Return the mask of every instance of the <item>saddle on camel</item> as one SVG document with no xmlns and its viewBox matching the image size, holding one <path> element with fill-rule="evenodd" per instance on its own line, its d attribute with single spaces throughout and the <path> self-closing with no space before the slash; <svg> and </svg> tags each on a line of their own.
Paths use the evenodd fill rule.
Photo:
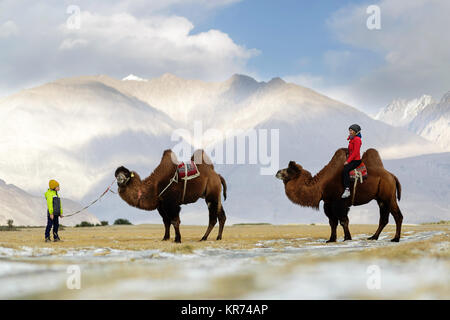
<svg viewBox="0 0 450 320">
<path fill-rule="evenodd" d="M 150 176 L 142 180 L 137 173 L 122 166 L 116 169 L 115 176 L 117 180 L 119 196 L 130 205 L 148 211 L 157 209 L 163 220 L 165 228 L 164 240 L 170 240 L 170 224 L 175 228 L 175 242 L 181 242 L 180 225 L 180 219 L 179 215 L 182 204 L 194 203 L 200 198 L 205 199 L 209 212 L 209 225 L 201 240 L 206 240 L 215 225 L 219 220 L 219 229 L 217 239 L 221 241 L 226 217 L 222 204 L 221 195 L 223 186 L 223 195 L 225 201 L 227 189 L 225 179 L 219 174 L 214 171 L 214 167 L 208 156 L 201 150 L 194 151 L 190 162 L 181 163 L 176 159 L 176 155 L 170 150 L 165 150 L 160 163 Z"/>
<path fill-rule="evenodd" d="M 331 236 L 327 242 L 335 242 L 337 237 L 336 233 L 339 222 L 344 230 L 344 240 L 351 240 L 348 215 L 350 206 L 357 206 L 366 204 L 374 199 L 378 202 L 380 216 L 378 229 L 368 240 L 377 240 L 381 232 L 388 223 L 390 212 L 394 218 L 396 225 L 395 237 L 390 241 L 398 242 L 400 239 L 403 216 L 397 202 L 401 197 L 401 185 L 397 177 L 385 169 L 378 151 L 374 149 L 368 149 L 355 164 L 352 158 L 352 150 L 342 148 L 337 150 L 328 164 L 314 176 L 297 163 L 290 161 L 288 167 L 277 172 L 276 177 L 284 182 L 286 196 L 293 202 L 302 206 L 314 208 L 318 210 L 320 201 L 324 201 L 324 210 L 331 228 Z M 360 184 L 351 191 L 347 189 L 350 184 L 350 175 L 348 175 L 353 169 L 354 187 L 359 180 Z"/>
</svg>

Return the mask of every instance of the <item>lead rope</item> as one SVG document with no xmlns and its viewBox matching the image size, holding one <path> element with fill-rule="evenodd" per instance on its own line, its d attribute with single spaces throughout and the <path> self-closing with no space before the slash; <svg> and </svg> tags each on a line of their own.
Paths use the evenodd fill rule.
<svg viewBox="0 0 450 320">
<path fill-rule="evenodd" d="M 115 178 L 112 182 L 102 194 L 96 199 L 88 205 L 85 207 L 71 214 L 67 215 L 63 215 L 62 217 L 69 217 L 77 214 L 83 211 L 88 208 L 99 200 L 109 191 L 113 193 L 115 193 L 110 189 L 116 180 Z"/>
</svg>

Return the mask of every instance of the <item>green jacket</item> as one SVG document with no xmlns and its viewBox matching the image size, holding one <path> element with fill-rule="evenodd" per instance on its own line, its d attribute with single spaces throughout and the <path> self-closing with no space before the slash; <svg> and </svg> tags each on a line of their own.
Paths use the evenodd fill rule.
<svg viewBox="0 0 450 320">
<path fill-rule="evenodd" d="M 45 193 L 45 197 L 47 202 L 48 212 L 50 215 L 54 214 L 62 216 L 63 212 L 61 201 L 57 191 L 50 189 L 48 189 Z"/>
</svg>

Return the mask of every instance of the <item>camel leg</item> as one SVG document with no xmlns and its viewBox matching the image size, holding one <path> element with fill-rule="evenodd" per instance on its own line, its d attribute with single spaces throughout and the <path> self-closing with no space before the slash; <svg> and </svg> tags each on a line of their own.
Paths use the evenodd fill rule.
<svg viewBox="0 0 450 320">
<path fill-rule="evenodd" d="M 396 225 L 396 233 L 394 237 L 391 241 L 394 242 L 399 242 L 400 240 L 402 223 L 403 219 L 403 216 L 398 205 L 396 201 L 394 200 L 392 205 L 391 206 L 391 214 L 393 215 Z"/>
<path fill-rule="evenodd" d="M 378 240 L 380 234 L 384 228 L 388 223 L 389 219 L 389 208 L 383 202 L 379 201 L 378 202 L 378 203 L 380 211 L 380 215 L 379 224 L 378 228 L 373 236 L 369 237 L 368 240 Z"/>
<path fill-rule="evenodd" d="M 346 216 L 344 217 L 339 219 L 340 223 L 343 228 L 344 232 L 344 241 L 348 240 L 352 240 L 352 238 L 349 229 L 349 220 L 348 216 Z"/>
<path fill-rule="evenodd" d="M 329 219 L 329 223 L 331 228 L 331 233 L 330 238 L 327 242 L 327 243 L 332 242 L 336 242 L 337 234 L 337 230 L 338 220 L 334 215 L 332 209 L 332 205 L 329 203 L 324 203 L 324 210 L 326 215 Z"/>
<path fill-rule="evenodd" d="M 218 207 L 217 203 L 211 202 L 207 202 L 208 206 L 209 214 L 209 224 L 207 229 L 204 235 L 201 239 L 200 241 L 206 241 L 210 233 L 214 227 L 217 222 L 217 212 Z"/>
<path fill-rule="evenodd" d="M 170 239 L 170 229 L 171 221 L 169 219 L 165 218 L 163 220 L 165 228 L 165 233 L 163 238 L 162 241 L 166 241 Z"/>
<path fill-rule="evenodd" d="M 181 235 L 179 227 L 180 225 L 180 220 L 179 216 L 175 218 L 171 221 L 171 222 L 175 230 L 175 240 L 173 240 L 177 243 L 181 243 Z"/>
<path fill-rule="evenodd" d="M 180 225 L 180 220 L 179 215 L 181 208 L 179 205 L 177 205 L 169 207 L 168 209 L 170 218 L 171 216 L 170 222 L 173 226 L 175 230 L 175 240 L 173 240 L 177 243 L 181 243 L 181 235 L 179 227 Z"/>
<path fill-rule="evenodd" d="M 336 218 L 329 218 L 329 222 L 331 229 L 331 233 L 330 238 L 327 242 L 326 240 L 327 243 L 332 242 L 336 242 L 337 237 L 337 233 L 338 219 Z"/>
<path fill-rule="evenodd" d="M 219 229 L 218 235 L 216 240 L 221 240 L 222 238 L 222 234 L 224 227 L 226 219 L 225 211 L 224 210 L 222 206 L 223 205 L 220 205 L 220 209 L 218 211 Z"/>
<path fill-rule="evenodd" d="M 159 206 L 157 209 L 163 220 L 163 221 L 165 228 L 165 233 L 163 238 L 162 241 L 165 241 L 170 239 L 170 228 L 171 222 L 162 206 Z"/>
</svg>

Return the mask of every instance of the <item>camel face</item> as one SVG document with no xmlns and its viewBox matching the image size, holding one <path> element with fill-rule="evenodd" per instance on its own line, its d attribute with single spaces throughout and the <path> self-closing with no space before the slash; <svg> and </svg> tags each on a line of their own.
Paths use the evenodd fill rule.
<svg viewBox="0 0 450 320">
<path fill-rule="evenodd" d="M 129 181 L 131 177 L 131 172 L 126 168 L 122 166 L 118 168 L 117 167 L 115 174 L 115 178 L 116 176 L 118 186 L 121 187 L 126 186 Z"/>
<path fill-rule="evenodd" d="M 277 172 L 276 177 L 277 178 L 281 180 L 286 182 L 296 178 L 300 175 L 301 171 L 300 166 L 295 163 L 294 161 L 290 161 L 289 164 L 288 168 L 282 169 Z"/>
<path fill-rule="evenodd" d="M 282 169 L 278 170 L 278 171 L 275 176 L 276 176 L 276 178 L 284 181 L 287 180 L 288 176 L 287 173 L 287 169 Z"/>
<path fill-rule="evenodd" d="M 206 240 L 217 222 L 219 220 L 219 229 L 217 240 L 221 240 L 226 218 L 222 203 L 221 196 L 222 190 L 224 201 L 226 198 L 226 192 L 227 188 L 225 179 L 221 175 L 214 171 L 214 167 L 212 163 L 208 164 L 206 155 L 203 150 L 196 150 L 190 160 L 195 161 L 195 155 L 201 155 L 201 162 L 196 163 L 198 171 L 202 174 L 195 178 L 195 182 L 183 187 L 183 181 L 177 186 L 178 182 L 173 172 L 177 173 L 178 161 L 174 153 L 169 149 L 164 151 L 160 164 L 154 170 L 149 176 L 141 180 L 139 174 L 122 166 L 116 169 L 115 174 L 118 186 L 118 194 L 126 203 L 133 207 L 144 210 L 151 211 L 156 209 L 163 219 L 165 230 L 165 234 L 163 240 L 169 240 L 170 236 L 170 226 L 173 225 L 175 232 L 175 242 L 181 242 L 180 223 L 180 219 L 179 215 L 182 204 L 187 204 L 196 202 L 200 198 L 204 198 L 207 202 L 209 214 L 209 224 L 207 230 L 201 240 Z M 168 188 L 169 192 L 164 193 Z"/>
</svg>

